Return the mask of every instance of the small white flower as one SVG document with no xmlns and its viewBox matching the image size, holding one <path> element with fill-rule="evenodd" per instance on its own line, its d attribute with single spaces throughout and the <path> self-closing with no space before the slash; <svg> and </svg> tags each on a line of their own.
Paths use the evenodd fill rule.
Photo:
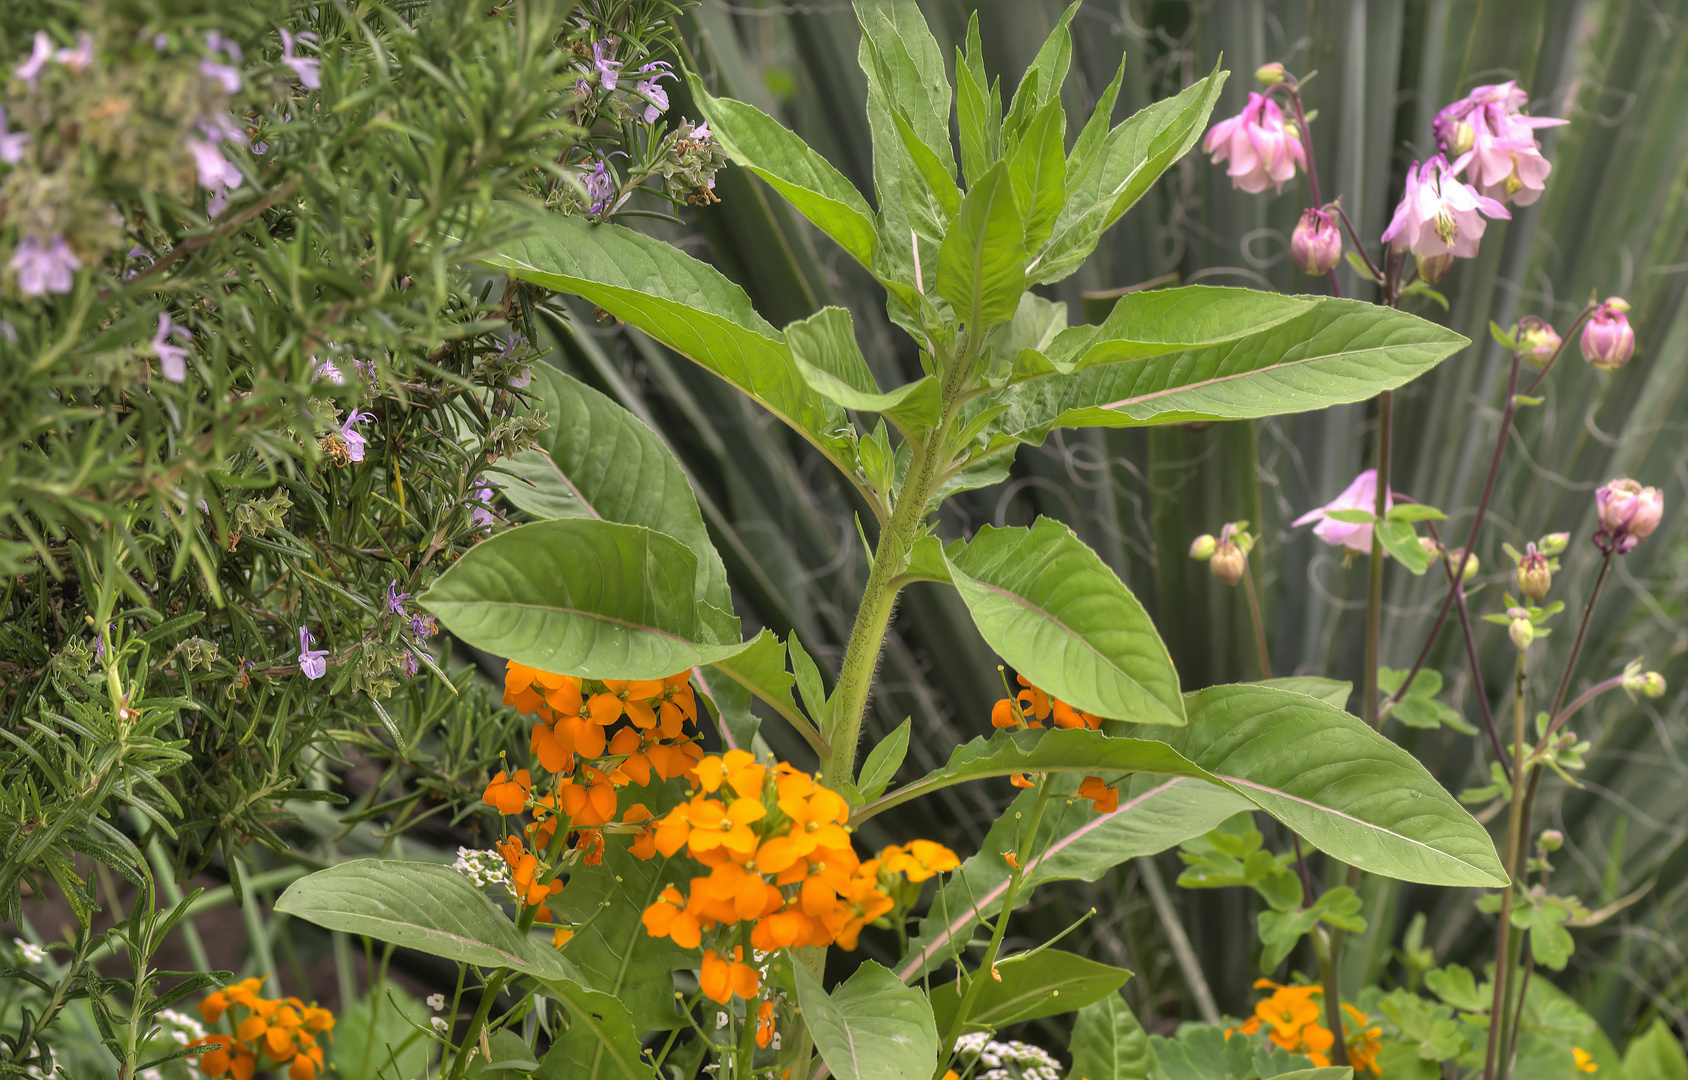
<svg viewBox="0 0 1688 1080">
<path fill-rule="evenodd" d="M 436 1012 L 442 1011 L 447 1003 L 444 994 L 437 993 L 429 996 L 426 1000 L 428 1007 L 432 1010 Z"/>
<path fill-rule="evenodd" d="M 14 944 L 18 951 L 19 956 L 26 964 L 35 964 L 44 961 L 48 955 L 45 949 L 27 942 L 20 938 L 14 938 Z"/>
<path fill-rule="evenodd" d="M 448 1022 L 444 1019 L 439 1017 L 434 1017 L 429 1021 L 435 1030 L 443 1034 L 448 1030 L 449 1026 Z"/>
<path fill-rule="evenodd" d="M 726 1027 L 729 1021 L 729 1015 L 725 1012 L 718 1012 L 716 1020 L 716 1026 L 717 1030 L 721 1029 Z"/>
</svg>

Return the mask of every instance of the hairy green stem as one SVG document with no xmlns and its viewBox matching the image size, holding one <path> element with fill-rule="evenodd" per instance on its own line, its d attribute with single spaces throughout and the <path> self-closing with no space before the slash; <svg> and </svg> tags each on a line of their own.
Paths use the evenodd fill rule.
<svg viewBox="0 0 1688 1080">
<path fill-rule="evenodd" d="M 1510 1070 L 1499 1052 L 1508 1044 L 1503 1029 L 1508 1024 L 1513 966 L 1517 945 L 1511 926 L 1511 915 L 1517 878 L 1505 886 L 1497 931 L 1497 951 L 1487 1048 L 1485 1057 L 1484 1080 L 1502 1080 Z M 1514 874 L 1521 845 L 1523 802 L 1517 787 L 1524 775 L 1525 713 L 1525 650 L 1519 650 L 1515 670 L 1513 769 L 1513 786 L 1511 790 L 1505 863 L 1509 876 Z"/>
</svg>

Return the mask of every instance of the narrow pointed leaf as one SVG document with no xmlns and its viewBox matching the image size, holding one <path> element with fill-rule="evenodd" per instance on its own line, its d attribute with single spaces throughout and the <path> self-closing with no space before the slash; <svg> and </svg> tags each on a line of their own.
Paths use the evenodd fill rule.
<svg viewBox="0 0 1688 1080">
<path fill-rule="evenodd" d="M 951 91 L 942 53 L 915 0 L 856 0 L 855 9 L 865 40 L 877 52 L 885 74 L 884 90 L 890 102 L 894 103 L 904 114 L 917 138 L 930 150 L 953 177 L 955 166 L 949 138 Z"/>
<path fill-rule="evenodd" d="M 1002 120 L 999 107 L 993 103 L 982 59 L 977 15 L 976 11 L 970 16 L 966 53 L 958 49 L 955 67 L 957 86 L 956 106 L 960 132 L 961 162 L 966 183 L 971 188 L 1000 157 L 1000 131 Z"/>
<path fill-rule="evenodd" d="M 1075 1 L 1064 10 L 1052 31 L 1023 75 L 1012 99 L 1004 129 L 1010 145 L 1022 138 L 1027 125 L 1038 112 L 1053 101 L 1057 102 L 1071 62 L 1072 46 L 1069 25 L 1081 4 Z"/>
<path fill-rule="evenodd" d="M 937 293 L 950 303 L 971 332 L 978 333 L 1013 316 L 1025 286 L 1023 225 L 1014 201 L 1007 165 L 1001 163 L 992 167 L 968 193 L 939 250 L 936 286 Z"/>
<path fill-rule="evenodd" d="M 912 718 L 906 718 L 892 733 L 874 745 L 863 764 L 857 780 L 857 789 L 867 800 L 879 797 L 889 785 L 906 757 L 912 726 Z"/>
<path fill-rule="evenodd" d="M 867 960 L 829 995 L 803 964 L 793 964 L 799 1006 L 824 1062 L 838 1080 L 900 1080 L 931 1075 L 937 1068 L 938 1036 L 930 1006 L 922 993 L 904 985 L 887 968 Z"/>
<path fill-rule="evenodd" d="M 1171 734 L 1169 742 L 1185 756 L 1224 781 L 1332 857 L 1375 874 L 1430 884 L 1485 887 L 1504 885 L 1507 879 L 1487 831 L 1448 794 L 1413 756 L 1344 711 L 1307 696 L 1261 685 L 1224 685 L 1189 695 L 1189 726 Z"/>
<path fill-rule="evenodd" d="M 1066 184 L 1066 162 L 1064 146 L 1065 114 L 1058 99 L 1044 106 L 1034 118 L 1018 144 L 1008 167 L 1016 204 L 1023 214 L 1024 246 L 1034 249 L 1048 239 L 1065 200 Z"/>
<path fill-rule="evenodd" d="M 979 970 L 959 985 L 950 981 L 933 987 L 929 996 L 939 1030 L 949 1030 L 972 978 L 984 980 L 964 1022 L 969 1030 L 995 1030 L 1015 1023 L 1073 1012 L 1103 998 L 1111 996 L 1128 980 L 1132 972 L 1058 949 L 1049 948 L 1000 960 L 990 971 Z"/>
<path fill-rule="evenodd" d="M 717 140 L 732 161 L 752 171 L 787 199 L 806 218 L 865 267 L 872 268 L 878 240 L 873 223 L 873 212 L 860 192 L 822 156 L 807 145 L 803 139 L 751 105 L 739 101 L 710 96 L 693 74 L 687 73 L 693 96 Z"/>
<path fill-rule="evenodd" d="M 598 520 L 566 519 L 523 525 L 490 538 L 464 554 L 417 601 L 452 633 L 470 645 L 539 669 L 596 678 L 658 678 L 736 655 L 745 645 L 716 639 L 695 600 L 695 557 L 678 541 L 649 529 Z"/>
<path fill-rule="evenodd" d="M 893 108 L 891 117 L 916 170 L 923 181 L 942 222 L 947 224 L 959 210 L 962 194 L 953 174 L 953 166 L 947 168 L 934 152 L 920 140 L 902 110 Z"/>
<path fill-rule="evenodd" d="M 1185 721 L 1177 675 L 1167 650 L 1142 606 L 1108 566 L 1065 525 L 1044 517 L 1028 529 L 983 527 L 970 541 L 953 543 L 944 550 L 951 575 L 985 641 L 1017 671 L 1041 689 L 1083 711 L 1109 718 L 1172 726 Z"/>
<path fill-rule="evenodd" d="M 1069 327 L 1046 350 L 1053 362 L 1078 372 L 1102 364 L 1116 363 L 1244 339 L 1264 332 L 1314 309 L 1321 301 L 1316 297 L 1296 297 L 1250 289 L 1191 286 L 1131 293 L 1119 298 L 1101 325 Z"/>
</svg>

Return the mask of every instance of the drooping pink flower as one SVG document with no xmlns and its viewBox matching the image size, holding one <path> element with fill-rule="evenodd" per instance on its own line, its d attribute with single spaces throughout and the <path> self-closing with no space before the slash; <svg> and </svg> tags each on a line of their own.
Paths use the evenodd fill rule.
<svg viewBox="0 0 1688 1080">
<path fill-rule="evenodd" d="M 1417 256 L 1428 258 L 1449 255 L 1464 258 L 1474 257 L 1486 226 L 1483 216 L 1508 220 L 1511 214 L 1497 201 L 1482 195 L 1456 177 L 1444 156 L 1438 155 L 1421 164 L 1415 161 L 1407 172 L 1405 192 L 1382 239 L 1386 243 L 1393 242 L 1397 250 L 1410 250 Z"/>
<path fill-rule="evenodd" d="M 1633 355 L 1635 344 L 1634 330 L 1628 322 L 1626 312 L 1629 305 L 1620 298 L 1610 298 L 1598 307 L 1584 326 L 1580 339 L 1581 352 L 1589 364 L 1599 370 L 1610 371 L 1622 367 Z"/>
<path fill-rule="evenodd" d="M 1454 157 L 1454 172 L 1463 172 L 1483 196 L 1527 206 L 1540 198 L 1551 165 L 1543 156 L 1533 130 L 1568 123 L 1561 119 L 1528 116 L 1519 112 L 1529 99 L 1513 80 L 1502 84 L 1475 87 L 1466 97 L 1440 110 L 1433 121 L 1433 131 L 1445 153 Z"/>
<path fill-rule="evenodd" d="M 160 313 L 158 326 L 151 344 L 159 359 L 162 373 L 171 382 L 182 383 L 186 375 L 186 359 L 189 350 L 181 346 L 170 344 L 168 339 L 174 334 L 191 340 L 191 333 L 183 327 L 175 326 L 168 313 Z"/>
<path fill-rule="evenodd" d="M 1304 273 L 1317 276 L 1330 272 L 1340 261 L 1343 246 L 1341 236 L 1330 215 L 1319 209 L 1311 208 L 1304 211 L 1291 236 L 1290 247 L 1294 264 Z"/>
<path fill-rule="evenodd" d="M 1313 534 L 1332 546 L 1342 546 L 1359 553 L 1370 553 L 1372 545 L 1372 523 L 1357 524 L 1338 521 L 1327 516 L 1329 511 L 1352 510 L 1375 512 L 1377 477 L 1375 468 L 1360 472 L 1346 489 L 1333 500 L 1297 518 L 1292 524 L 1297 527 L 1318 520 Z M 1392 494 L 1386 494 L 1385 511 L 1393 507 Z"/>
<path fill-rule="evenodd" d="M 1614 479 L 1596 491 L 1597 510 L 1602 526 L 1596 541 L 1614 545 L 1618 554 L 1626 553 L 1654 531 L 1662 519 L 1662 493 L 1656 488 L 1644 487 L 1632 479 Z"/>
<path fill-rule="evenodd" d="M 10 262 L 10 267 L 16 271 L 19 291 L 26 296 L 40 296 L 50 293 L 60 294 L 69 292 L 73 285 L 73 273 L 83 265 L 61 235 L 56 235 L 44 242 L 35 237 L 26 237 L 18 243 Z"/>
<path fill-rule="evenodd" d="M 1215 165 L 1229 161 L 1228 172 L 1234 187 L 1252 193 L 1262 192 L 1270 183 L 1280 192 L 1284 183 L 1293 178 L 1298 164 L 1304 169 L 1306 164 L 1301 140 L 1286 129 L 1280 107 L 1265 95 L 1250 92 L 1247 106 L 1238 115 L 1216 123 L 1204 137 L 1203 150 L 1211 155 Z"/>
</svg>

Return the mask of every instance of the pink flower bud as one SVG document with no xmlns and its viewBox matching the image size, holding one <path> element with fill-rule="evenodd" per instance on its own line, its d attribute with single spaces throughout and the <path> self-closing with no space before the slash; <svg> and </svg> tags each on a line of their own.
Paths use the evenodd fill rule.
<svg viewBox="0 0 1688 1080">
<path fill-rule="evenodd" d="M 1630 479 L 1614 479 L 1596 491 L 1597 508 L 1602 526 L 1602 534 L 1609 540 L 1617 541 L 1616 549 L 1620 554 L 1628 551 L 1654 531 L 1662 518 L 1662 494 L 1657 488 L 1645 487 Z"/>
<path fill-rule="evenodd" d="M 1615 370 L 1625 364 L 1633 354 L 1635 342 L 1633 330 L 1624 313 L 1629 306 L 1620 298 L 1612 298 L 1600 306 L 1585 325 L 1580 340 L 1581 351 L 1585 359 L 1598 370 Z"/>
<path fill-rule="evenodd" d="M 1210 560 L 1210 569 L 1214 577 L 1223 584 L 1234 585 L 1241 579 L 1245 568 L 1246 557 L 1238 545 L 1229 540 L 1217 544 L 1217 549 Z"/>
<path fill-rule="evenodd" d="M 1532 322 L 1515 328 L 1513 335 L 1519 346 L 1516 354 L 1519 359 L 1538 368 L 1543 368 L 1561 346 L 1561 339 L 1552 326 L 1541 322 Z"/>
<path fill-rule="evenodd" d="M 1286 78 L 1284 65 L 1278 61 L 1263 65 L 1255 71 L 1255 77 L 1262 86 L 1270 86 L 1284 82 Z"/>
<path fill-rule="evenodd" d="M 1211 534 L 1202 534 L 1193 541 L 1189 550 L 1189 554 L 1192 559 L 1203 560 L 1212 558 L 1217 548 L 1217 541 Z"/>
<path fill-rule="evenodd" d="M 1517 566 L 1517 580 L 1521 594 L 1533 603 L 1538 604 L 1544 599 L 1551 585 L 1552 577 L 1547 558 L 1531 544 Z"/>
<path fill-rule="evenodd" d="M 1340 232 L 1328 214 L 1320 210 L 1311 208 L 1304 211 L 1292 234 L 1290 245 L 1292 256 L 1297 267 L 1304 273 L 1317 276 L 1329 273 L 1340 261 L 1343 246 Z"/>
</svg>

